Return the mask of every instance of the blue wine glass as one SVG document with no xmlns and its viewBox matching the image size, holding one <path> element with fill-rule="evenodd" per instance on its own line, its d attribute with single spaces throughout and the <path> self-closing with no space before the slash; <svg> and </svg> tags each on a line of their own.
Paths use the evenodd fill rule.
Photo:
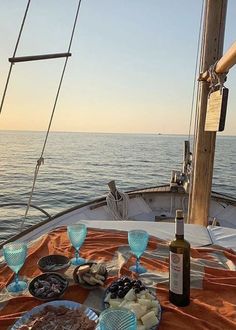
<svg viewBox="0 0 236 330">
<path fill-rule="evenodd" d="M 116 329 L 129 330 L 136 330 L 137 328 L 137 322 L 136 315 L 131 311 L 127 309 L 123 308 L 107 308 L 109 309 L 106 309 L 100 314 L 99 319 L 99 325 L 98 329 L 101 330 L 112 330 Z"/>
<path fill-rule="evenodd" d="M 20 280 L 19 281 L 19 277 L 18 273 L 19 271 L 22 267 L 25 261 L 27 253 L 27 244 L 25 243 L 18 242 L 16 243 L 9 243 L 4 245 L 3 248 L 3 252 L 5 260 L 8 266 L 12 269 L 15 274 L 15 278 L 14 281 L 7 286 L 7 290 L 11 293 L 20 293 L 26 289 L 27 287 L 27 282 Z"/>
<path fill-rule="evenodd" d="M 130 230 L 128 233 L 128 239 L 129 245 L 132 251 L 135 255 L 137 259 L 136 260 L 136 264 L 128 269 L 139 274 L 145 273 L 147 271 L 144 267 L 140 265 L 140 258 L 147 246 L 149 238 L 149 234 L 146 231 L 142 230 Z"/>
<path fill-rule="evenodd" d="M 71 243 L 76 250 L 75 254 L 75 258 L 72 258 L 71 261 L 73 265 L 80 265 L 85 263 L 87 261 L 83 258 L 79 257 L 79 250 L 82 245 L 83 244 L 87 234 L 87 229 L 86 225 L 82 224 L 74 224 L 76 225 L 71 225 L 67 227 L 67 231 L 69 239 L 70 239 Z"/>
</svg>

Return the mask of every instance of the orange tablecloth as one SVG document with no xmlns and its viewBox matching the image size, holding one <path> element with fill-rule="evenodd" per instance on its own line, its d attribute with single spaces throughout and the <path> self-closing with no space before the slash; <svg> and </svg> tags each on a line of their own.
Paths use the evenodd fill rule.
<svg viewBox="0 0 236 330">
<path fill-rule="evenodd" d="M 189 306 L 183 308 L 179 308 L 169 303 L 168 298 L 168 242 L 162 241 L 150 236 L 148 247 L 140 261 L 149 271 L 140 277 L 156 289 L 157 296 L 161 303 L 163 312 L 159 330 L 182 329 L 202 330 L 206 329 L 217 330 L 230 330 L 236 329 L 236 253 L 219 247 L 191 249 L 191 302 Z M 125 274 L 132 275 L 127 268 L 136 261 L 129 249 L 127 237 L 127 232 L 93 229 L 89 228 L 85 242 L 80 251 L 82 256 L 89 260 L 105 262 L 109 270 L 107 285 L 118 276 Z M 38 259 L 45 255 L 57 253 L 72 257 L 75 252 L 67 237 L 66 228 L 62 227 L 43 236 L 29 248 L 27 259 L 19 274 L 30 279 L 41 273 L 37 266 Z M 27 294 L 13 298 L 5 295 L 5 286 L 13 280 L 13 273 L 4 263 L 0 268 L 0 324 L 0 330 L 5 330 L 15 322 L 23 314 L 42 302 Z M 62 299 L 76 301 L 100 309 L 103 296 L 103 291 L 90 291 L 80 288 L 72 282 Z"/>
</svg>

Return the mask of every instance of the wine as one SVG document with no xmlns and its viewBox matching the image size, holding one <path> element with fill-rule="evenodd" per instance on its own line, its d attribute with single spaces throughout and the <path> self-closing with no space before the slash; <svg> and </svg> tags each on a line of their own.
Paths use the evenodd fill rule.
<svg viewBox="0 0 236 330">
<path fill-rule="evenodd" d="M 175 239 L 170 242 L 169 249 L 169 301 L 177 306 L 187 306 L 190 302 L 190 246 L 189 242 L 184 239 L 184 225 L 183 210 L 176 210 L 175 227 Z"/>
</svg>

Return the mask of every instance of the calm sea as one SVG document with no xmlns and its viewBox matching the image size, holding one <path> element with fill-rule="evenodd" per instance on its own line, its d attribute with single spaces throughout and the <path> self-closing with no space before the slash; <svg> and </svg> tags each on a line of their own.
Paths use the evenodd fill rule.
<svg viewBox="0 0 236 330">
<path fill-rule="evenodd" d="M 144 134 L 109 134 L 53 132 L 49 136 L 44 155 L 45 161 L 40 169 L 32 201 L 33 204 L 44 209 L 51 215 L 80 203 L 91 200 L 107 193 L 108 189 L 107 184 L 110 180 L 116 180 L 118 189 L 125 191 L 132 189 L 164 184 L 169 183 L 171 170 L 175 169 L 180 170 L 182 165 L 183 144 L 187 137 L 183 136 Z M 40 156 L 46 133 L 40 132 L 30 132 L 0 131 L 0 204 L 13 203 L 27 203 L 32 185 L 35 165 L 37 160 Z M 218 136 L 217 143 L 213 185 L 213 190 L 236 196 L 236 156 L 235 151 L 236 137 L 228 137 Z M 24 215 L 25 207 L 11 207 L 0 208 L 0 241 L 16 233 Z M 27 221 L 27 225 L 38 222 L 46 218 L 37 211 L 31 209 Z"/>
</svg>

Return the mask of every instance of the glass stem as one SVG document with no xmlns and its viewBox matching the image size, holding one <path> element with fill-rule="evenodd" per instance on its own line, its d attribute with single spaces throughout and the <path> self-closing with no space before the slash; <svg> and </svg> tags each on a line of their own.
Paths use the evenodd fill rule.
<svg viewBox="0 0 236 330">
<path fill-rule="evenodd" d="M 76 263 L 78 263 L 79 253 L 79 249 L 76 249 L 75 255 L 76 261 Z"/>
<path fill-rule="evenodd" d="M 137 257 L 136 262 L 136 273 L 140 272 L 139 271 L 140 259 L 141 258 Z"/>
<path fill-rule="evenodd" d="M 15 275 L 15 285 L 17 291 L 19 288 L 19 278 L 18 271 Z"/>
</svg>

